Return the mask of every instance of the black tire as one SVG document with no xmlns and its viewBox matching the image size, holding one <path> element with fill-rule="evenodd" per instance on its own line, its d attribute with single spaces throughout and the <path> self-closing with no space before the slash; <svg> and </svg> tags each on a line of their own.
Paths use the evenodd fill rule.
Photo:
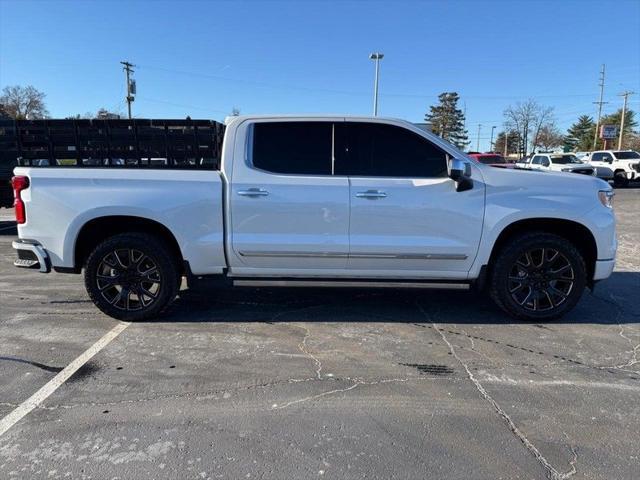
<svg viewBox="0 0 640 480">
<path fill-rule="evenodd" d="M 571 310 L 579 302 L 586 285 L 586 269 L 583 257 L 574 245 L 563 237 L 543 232 L 533 232 L 513 238 L 498 253 L 493 266 L 489 288 L 491 298 L 501 309 L 516 319 L 527 321 L 549 321 L 559 318 Z"/>
<path fill-rule="evenodd" d="M 177 266 L 177 260 L 164 242 L 153 235 L 142 233 L 125 233 L 113 236 L 100 243 L 89 255 L 84 267 L 84 277 L 86 290 L 93 303 L 104 313 L 116 319 L 128 321 L 138 321 L 157 317 L 161 312 L 175 297 L 179 287 L 180 277 Z"/>
<path fill-rule="evenodd" d="M 623 171 L 616 171 L 614 175 L 614 186 L 617 187 L 627 187 L 629 184 L 629 180 L 626 175 L 627 174 Z"/>
</svg>

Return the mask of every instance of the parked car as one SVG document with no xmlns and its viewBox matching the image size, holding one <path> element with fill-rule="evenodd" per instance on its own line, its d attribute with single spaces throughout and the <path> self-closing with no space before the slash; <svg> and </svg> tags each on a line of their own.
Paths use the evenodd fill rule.
<svg viewBox="0 0 640 480">
<path fill-rule="evenodd" d="M 575 173 L 594 176 L 596 175 L 596 171 L 594 167 L 581 161 L 573 154 L 552 154 L 547 153 L 543 154 L 534 154 L 528 159 L 516 163 L 516 167 L 527 169 L 542 170 L 560 172 Z"/>
<path fill-rule="evenodd" d="M 14 186 L 19 239 L 12 244 L 18 254 L 17 266 L 69 273 L 83 273 L 88 295 L 98 308 L 110 316 L 127 321 L 156 317 L 174 298 L 184 275 L 189 285 L 208 278 L 235 286 L 355 287 L 476 289 L 487 293 L 498 306 L 518 320 L 545 321 L 564 315 L 576 305 L 585 289 L 610 276 L 615 264 L 616 242 L 611 186 L 592 176 L 499 169 L 468 160 L 463 153 L 435 135 L 404 121 L 374 117 L 328 117 L 236 116 L 227 123 L 219 167 L 183 168 L 168 156 L 168 165 L 54 167 L 21 166 L 15 169 Z"/>
<path fill-rule="evenodd" d="M 630 150 L 602 150 L 592 152 L 590 156 L 590 163 L 596 167 L 608 169 L 613 172 L 612 176 L 615 186 L 623 187 L 628 185 L 632 181 L 640 181 L 640 153 Z"/>
<path fill-rule="evenodd" d="M 487 153 L 469 152 L 468 156 L 476 160 L 481 163 L 501 168 L 514 168 L 514 163 L 507 161 L 502 155 L 494 153 Z"/>
</svg>

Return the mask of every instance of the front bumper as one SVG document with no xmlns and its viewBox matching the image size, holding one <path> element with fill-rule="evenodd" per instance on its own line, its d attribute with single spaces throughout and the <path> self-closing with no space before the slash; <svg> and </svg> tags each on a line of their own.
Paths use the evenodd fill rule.
<svg viewBox="0 0 640 480">
<path fill-rule="evenodd" d="M 615 259 L 611 260 L 596 260 L 595 267 L 593 279 L 595 281 L 602 280 L 608 278 L 612 273 L 614 269 L 615 265 Z"/>
<path fill-rule="evenodd" d="M 12 241 L 12 247 L 17 251 L 18 257 L 14 262 L 14 266 L 22 268 L 38 269 L 41 273 L 49 273 L 51 270 L 51 264 L 49 256 L 46 251 L 41 245 L 22 240 Z"/>
</svg>

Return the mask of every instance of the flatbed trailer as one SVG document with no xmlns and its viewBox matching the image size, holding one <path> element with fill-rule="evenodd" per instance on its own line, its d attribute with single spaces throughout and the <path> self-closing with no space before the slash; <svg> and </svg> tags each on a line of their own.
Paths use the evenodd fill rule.
<svg viewBox="0 0 640 480">
<path fill-rule="evenodd" d="M 43 120 L 0 120 L 0 206 L 10 207 L 14 201 L 10 181 L 15 166 L 43 167 L 105 167 L 199 169 L 219 169 L 225 125 L 212 120 L 172 119 L 134 119 L 130 120 L 114 119 L 47 119 Z"/>
</svg>

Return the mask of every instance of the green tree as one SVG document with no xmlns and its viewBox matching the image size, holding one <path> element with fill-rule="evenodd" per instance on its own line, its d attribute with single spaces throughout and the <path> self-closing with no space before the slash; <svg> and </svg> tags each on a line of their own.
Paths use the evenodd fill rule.
<svg viewBox="0 0 640 480">
<path fill-rule="evenodd" d="M 570 126 L 564 138 L 564 147 L 571 151 L 588 151 L 592 149 L 595 132 L 595 122 L 589 115 L 581 115 L 575 123 Z"/>
<path fill-rule="evenodd" d="M 445 92 L 439 95 L 439 104 L 430 107 L 430 111 L 425 115 L 425 119 L 431 126 L 431 131 L 461 149 L 464 149 L 469 144 L 467 132 L 464 127 L 465 121 L 465 117 L 462 111 L 458 107 L 459 95 L 455 92 Z"/>
<path fill-rule="evenodd" d="M 505 141 L 508 139 L 508 142 L 506 154 L 509 155 L 518 153 L 519 151 L 521 141 L 521 137 L 519 133 L 513 130 L 508 132 L 508 138 L 506 132 L 499 132 L 496 138 L 493 149 L 496 152 L 503 155 L 505 154 Z"/>
</svg>

